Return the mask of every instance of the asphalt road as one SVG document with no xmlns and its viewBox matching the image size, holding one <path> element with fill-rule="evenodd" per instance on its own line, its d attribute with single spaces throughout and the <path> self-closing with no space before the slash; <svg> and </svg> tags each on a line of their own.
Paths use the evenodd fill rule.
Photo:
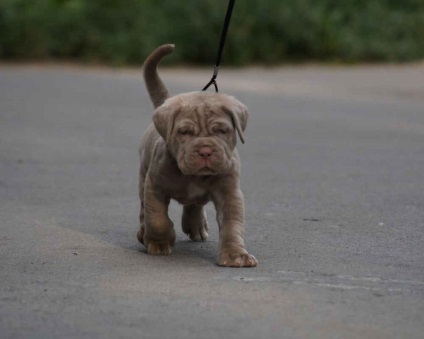
<svg viewBox="0 0 424 339">
<path fill-rule="evenodd" d="M 206 243 L 191 243 L 179 228 L 180 208 L 176 203 L 171 205 L 171 215 L 177 226 L 177 242 L 172 256 L 150 257 L 136 239 L 138 224 L 138 144 L 143 131 L 151 120 L 151 107 L 138 69 L 122 71 L 68 67 L 0 66 L 0 338 L 268 338 L 423 338 L 424 328 L 424 65 L 333 68 L 313 67 L 272 69 L 222 70 L 218 81 L 221 91 L 235 95 L 249 106 L 251 116 L 246 134 L 246 144 L 239 146 L 242 162 L 242 186 L 246 201 L 246 248 L 259 259 L 259 267 L 250 269 L 221 268 L 216 265 L 218 232 L 213 208 L 208 207 L 208 219 L 212 226 L 209 239 Z M 200 89 L 210 78 L 212 70 L 194 70 L 174 69 L 161 72 L 173 93 Z"/>
</svg>

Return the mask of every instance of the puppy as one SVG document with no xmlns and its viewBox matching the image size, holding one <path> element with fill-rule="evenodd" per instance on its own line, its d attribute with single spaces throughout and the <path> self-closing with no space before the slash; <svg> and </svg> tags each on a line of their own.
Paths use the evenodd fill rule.
<svg viewBox="0 0 424 339">
<path fill-rule="evenodd" d="M 248 116 L 247 108 L 233 97 L 224 94 L 207 92 L 194 92 L 181 94 L 171 97 L 157 72 L 157 65 L 163 57 L 173 51 L 174 45 L 159 46 L 144 62 L 144 77 L 147 89 L 155 108 L 153 123 L 149 126 L 142 139 L 140 150 L 140 163 L 139 194 L 141 203 L 140 214 L 140 229 L 137 235 L 138 240 L 145 245 L 148 255 L 169 255 L 175 242 L 175 234 L 173 223 L 168 216 L 168 207 L 171 198 L 183 205 L 182 230 L 194 241 L 205 241 L 208 236 L 208 226 L 203 206 L 210 201 L 214 202 L 219 229 L 219 247 L 218 264 L 222 266 L 241 267 L 257 266 L 257 259 L 246 251 L 243 238 L 244 228 L 244 201 L 239 182 L 240 164 L 236 147 L 237 135 L 244 142 L 243 132 L 246 127 Z"/>
</svg>

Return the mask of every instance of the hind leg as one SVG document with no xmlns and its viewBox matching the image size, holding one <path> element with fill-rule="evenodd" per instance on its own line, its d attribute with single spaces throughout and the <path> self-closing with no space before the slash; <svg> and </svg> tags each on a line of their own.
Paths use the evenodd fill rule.
<svg viewBox="0 0 424 339">
<path fill-rule="evenodd" d="M 139 220 L 140 224 L 140 228 L 138 232 L 137 233 L 137 238 L 140 243 L 144 244 L 144 239 L 143 241 L 145 230 L 145 225 L 144 218 L 145 220 L 144 213 L 144 196 L 145 176 L 142 171 L 142 167 L 140 167 L 139 182 L 139 191 L 140 207 Z"/>
<path fill-rule="evenodd" d="M 206 220 L 206 216 L 203 205 L 186 205 L 183 207 L 182 222 L 182 228 L 183 232 L 189 236 L 191 240 L 196 241 L 206 241 L 208 234 L 208 224 Z"/>
<path fill-rule="evenodd" d="M 140 206 L 140 213 L 139 217 L 140 221 L 140 228 L 138 232 L 137 233 L 137 239 L 138 239 L 140 243 L 144 244 L 144 239 L 143 241 L 145 231 L 144 214 L 144 203 L 145 202 L 141 201 Z"/>
</svg>

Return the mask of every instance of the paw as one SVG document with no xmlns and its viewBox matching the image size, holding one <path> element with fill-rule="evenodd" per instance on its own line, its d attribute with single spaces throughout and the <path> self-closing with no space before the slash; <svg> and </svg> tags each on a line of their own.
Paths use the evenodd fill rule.
<svg viewBox="0 0 424 339">
<path fill-rule="evenodd" d="M 206 221 L 204 221 L 204 223 L 196 227 L 192 227 L 190 230 L 190 232 L 188 234 L 189 238 L 193 241 L 206 241 L 208 237 L 208 231 L 207 233 L 208 227 L 208 225 Z"/>
<path fill-rule="evenodd" d="M 153 237 L 145 232 L 145 226 L 143 223 L 137 234 L 137 237 L 140 242 L 145 245 L 148 254 L 153 255 L 168 255 L 172 253 L 172 248 L 175 243 L 175 233 L 172 229 L 167 235 L 157 236 Z"/>
<path fill-rule="evenodd" d="M 257 266 L 258 262 L 256 258 L 254 256 L 247 253 L 231 252 L 225 252 L 219 256 L 219 258 L 218 262 L 219 266 L 230 267 L 253 267 Z"/>
<path fill-rule="evenodd" d="M 168 255 L 172 253 L 172 247 L 174 246 L 175 242 L 175 234 L 173 231 L 169 236 L 159 239 L 150 239 L 146 235 L 145 233 L 144 237 L 143 242 L 146 247 L 148 255 Z"/>
<path fill-rule="evenodd" d="M 171 242 L 167 241 L 156 242 L 150 241 L 147 245 L 147 253 L 150 255 L 168 255 L 172 253 L 172 248 L 173 244 Z"/>
<path fill-rule="evenodd" d="M 203 218 L 203 219 L 200 223 L 188 222 L 183 223 L 182 228 L 184 233 L 187 234 L 192 241 L 206 241 L 208 237 L 208 225 L 207 221 Z"/>
</svg>

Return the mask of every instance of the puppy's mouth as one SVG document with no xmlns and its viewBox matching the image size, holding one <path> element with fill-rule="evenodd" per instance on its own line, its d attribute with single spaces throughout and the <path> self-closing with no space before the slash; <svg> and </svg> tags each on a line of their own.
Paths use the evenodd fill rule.
<svg viewBox="0 0 424 339">
<path fill-rule="evenodd" d="M 201 176 L 210 175 L 217 175 L 218 173 L 206 166 L 200 169 L 196 172 L 193 174 Z"/>
<path fill-rule="evenodd" d="M 200 176 L 209 175 L 215 175 L 219 174 L 219 171 L 215 170 L 206 160 L 203 164 L 196 163 L 196 164 L 191 163 L 189 164 L 185 163 L 184 166 L 179 166 L 183 174 L 188 175 L 196 175 Z"/>
<path fill-rule="evenodd" d="M 196 158 L 194 159 L 189 159 L 187 162 L 187 159 L 183 159 L 178 165 L 183 174 L 188 175 L 197 175 L 201 176 L 208 175 L 217 175 L 225 171 L 225 169 L 222 162 L 210 159 L 204 159 Z"/>
<path fill-rule="evenodd" d="M 196 175 L 200 176 L 211 175 L 217 175 L 223 173 L 228 170 L 229 164 L 228 160 L 224 152 L 220 149 L 208 146 L 199 147 L 188 149 L 181 149 L 177 157 L 178 166 L 184 175 Z"/>
</svg>

